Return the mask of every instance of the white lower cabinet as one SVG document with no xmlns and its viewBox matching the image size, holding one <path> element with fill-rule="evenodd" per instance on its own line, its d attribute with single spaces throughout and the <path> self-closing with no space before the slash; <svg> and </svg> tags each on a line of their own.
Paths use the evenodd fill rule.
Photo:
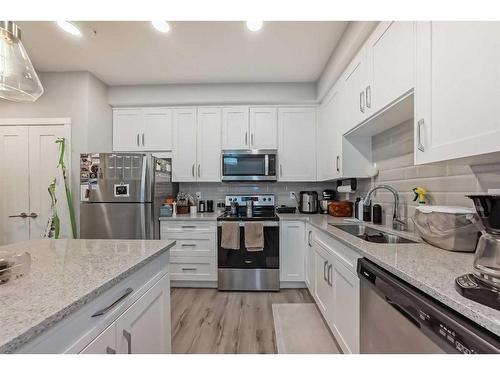
<svg viewBox="0 0 500 375">
<path fill-rule="evenodd" d="M 216 221 L 197 221 L 168 220 L 160 222 L 160 239 L 165 240 L 177 241 L 170 251 L 170 276 L 172 281 L 177 282 L 213 282 L 217 281 L 217 230 Z"/>
<path fill-rule="evenodd" d="M 95 339 L 79 353 L 84 354 L 166 354 L 171 352 L 170 287 L 169 276 L 165 275 L 157 282 L 136 301 Z"/>
<path fill-rule="evenodd" d="M 162 279 L 149 290 L 124 313 L 120 316 L 116 322 L 117 344 L 117 352 L 123 354 L 162 354 L 171 352 L 170 324 L 170 284 L 167 277 L 167 281 Z"/>
<path fill-rule="evenodd" d="M 305 283 L 311 295 L 314 295 L 315 291 L 314 284 L 315 284 L 314 280 L 315 274 L 315 253 L 313 247 L 312 237 L 313 231 L 310 225 L 306 223 L 306 234 L 305 255 L 304 253 L 305 261 Z"/>
<path fill-rule="evenodd" d="M 332 328 L 333 319 L 333 312 L 335 308 L 333 288 L 330 281 L 333 261 L 333 255 L 321 245 L 316 242 L 313 244 L 315 255 L 315 292 L 314 297 L 321 313 L 331 328 Z"/>
<path fill-rule="evenodd" d="M 96 338 L 86 347 L 79 354 L 116 354 L 116 323 L 113 323 L 107 328 Z"/>
<path fill-rule="evenodd" d="M 359 281 L 356 270 L 359 254 L 353 250 L 322 231 L 317 229 L 308 223 L 304 228 L 304 238 L 301 243 L 301 238 L 295 231 L 299 228 L 294 221 L 282 221 L 281 241 L 283 245 L 289 246 L 300 242 L 303 246 L 303 258 L 297 257 L 290 257 L 284 260 L 284 265 L 288 266 L 293 259 L 297 260 L 297 265 L 303 266 L 305 283 L 317 306 L 344 353 L 359 353 Z M 282 246 L 281 258 L 288 255 Z"/>
<path fill-rule="evenodd" d="M 281 237 L 280 246 L 280 282 L 303 282 L 305 270 L 304 246 L 305 224 L 303 221 L 283 221 L 280 225 Z"/>
<path fill-rule="evenodd" d="M 335 302 L 335 307 L 333 310 L 333 330 L 339 344 L 345 352 L 352 353 L 359 353 L 359 279 L 357 274 L 348 269 L 339 261 L 335 260 L 330 277 L 333 290 L 333 298 Z"/>
</svg>

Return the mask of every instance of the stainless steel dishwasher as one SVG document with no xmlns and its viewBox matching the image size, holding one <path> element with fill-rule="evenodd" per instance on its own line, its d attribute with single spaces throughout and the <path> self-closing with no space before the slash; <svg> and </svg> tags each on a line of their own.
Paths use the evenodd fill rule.
<svg viewBox="0 0 500 375">
<path fill-rule="evenodd" d="M 448 308 L 371 262 L 363 258 L 358 261 L 358 273 L 360 280 L 360 353 L 422 353 L 500 353 L 500 338 L 491 333 L 487 332 L 475 324 Z"/>
</svg>

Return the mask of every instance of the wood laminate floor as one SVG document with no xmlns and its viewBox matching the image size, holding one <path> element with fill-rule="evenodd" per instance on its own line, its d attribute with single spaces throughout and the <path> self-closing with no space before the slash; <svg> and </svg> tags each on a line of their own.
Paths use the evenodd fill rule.
<svg viewBox="0 0 500 375">
<path fill-rule="evenodd" d="M 172 352 L 176 354 L 196 354 L 219 353 L 233 354 L 240 353 L 272 354 L 277 352 L 272 311 L 272 303 L 309 303 L 314 301 L 306 289 L 285 289 L 279 292 L 220 292 L 215 289 L 172 288 L 171 293 L 172 328 Z"/>
</svg>

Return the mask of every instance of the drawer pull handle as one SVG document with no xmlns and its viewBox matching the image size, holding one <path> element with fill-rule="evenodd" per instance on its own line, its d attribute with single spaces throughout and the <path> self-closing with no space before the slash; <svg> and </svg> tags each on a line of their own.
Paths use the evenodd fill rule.
<svg viewBox="0 0 500 375">
<path fill-rule="evenodd" d="M 182 247 L 196 247 L 196 244 L 181 244 Z"/>
<path fill-rule="evenodd" d="M 196 268 L 192 267 L 194 268 L 182 268 L 182 271 L 195 271 L 198 269 Z"/>
<path fill-rule="evenodd" d="M 105 314 L 109 311 L 115 306 L 123 300 L 134 291 L 133 290 L 132 288 L 127 288 L 123 294 L 116 300 L 113 303 L 106 307 L 94 313 L 91 317 L 95 317 L 104 315 Z"/>
<path fill-rule="evenodd" d="M 128 354 L 132 354 L 132 337 L 131 333 L 126 330 L 123 330 L 123 335 L 124 337 L 127 341 Z"/>
<path fill-rule="evenodd" d="M 106 354 L 116 354 L 116 350 L 112 348 L 109 346 L 107 346 L 106 349 Z"/>
<path fill-rule="evenodd" d="M 182 228 L 185 229 L 192 229 L 196 228 L 196 226 L 190 225 L 183 225 Z"/>
</svg>

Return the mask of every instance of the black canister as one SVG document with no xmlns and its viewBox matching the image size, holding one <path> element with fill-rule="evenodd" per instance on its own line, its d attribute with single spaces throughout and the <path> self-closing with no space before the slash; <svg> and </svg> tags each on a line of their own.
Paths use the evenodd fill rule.
<svg viewBox="0 0 500 375">
<path fill-rule="evenodd" d="M 372 214 L 373 218 L 373 224 L 382 224 L 382 209 L 381 205 L 377 204 L 376 204 L 374 205 L 373 206 Z"/>
<path fill-rule="evenodd" d="M 363 205 L 363 221 L 368 222 L 372 221 L 371 220 L 371 211 L 372 207 L 371 202 L 370 203 L 368 206 L 364 204 Z"/>
<path fill-rule="evenodd" d="M 359 219 L 359 205 L 361 198 L 359 197 L 357 197 L 355 201 L 354 208 L 355 206 L 354 210 L 354 214 L 355 218 Z"/>
</svg>

